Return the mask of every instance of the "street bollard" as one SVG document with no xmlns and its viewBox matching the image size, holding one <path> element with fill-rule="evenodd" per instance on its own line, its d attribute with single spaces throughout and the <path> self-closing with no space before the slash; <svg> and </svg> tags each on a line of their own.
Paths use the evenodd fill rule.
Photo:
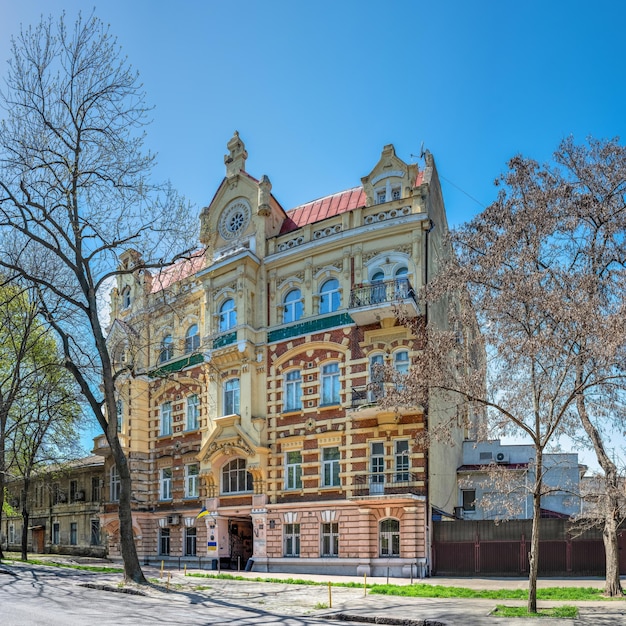
<svg viewBox="0 0 626 626">
<path fill-rule="evenodd" d="M 163 559 L 161 563 L 160 578 L 163 578 L 164 568 L 164 561 Z"/>
<path fill-rule="evenodd" d="M 332 608 L 332 598 L 331 583 L 332 582 L 328 581 L 328 588 L 329 604 L 329 608 Z"/>
<path fill-rule="evenodd" d="M 368 596 L 367 595 L 367 574 L 364 574 L 364 597 Z"/>
</svg>

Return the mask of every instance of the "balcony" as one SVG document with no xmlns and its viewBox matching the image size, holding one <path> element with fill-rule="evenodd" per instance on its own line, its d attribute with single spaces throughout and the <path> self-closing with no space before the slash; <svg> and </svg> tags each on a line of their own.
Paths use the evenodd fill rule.
<svg viewBox="0 0 626 626">
<path fill-rule="evenodd" d="M 108 456 L 110 453 L 110 447 L 105 434 L 101 434 L 94 438 L 94 445 L 92 450 L 92 454 L 100 456 Z M 127 435 L 118 432 L 118 436 L 121 446 L 125 449 L 127 449 L 128 443 Z"/>
<path fill-rule="evenodd" d="M 359 475 L 354 476 L 353 497 L 359 498 L 364 497 L 382 497 L 386 496 L 408 494 L 420 496 L 427 496 L 426 488 L 423 483 L 425 479 L 425 474 L 412 472 L 405 470 L 400 470 L 391 472 L 372 473 Z"/>
<path fill-rule="evenodd" d="M 412 318 L 417 316 L 420 312 L 414 289 L 407 278 L 397 278 L 392 280 L 357 286 L 352 289 L 350 294 L 349 313 L 352 319 L 359 325 L 366 325 L 378 322 L 382 319 L 396 317 L 396 309 L 400 310 L 406 316 Z"/>
</svg>

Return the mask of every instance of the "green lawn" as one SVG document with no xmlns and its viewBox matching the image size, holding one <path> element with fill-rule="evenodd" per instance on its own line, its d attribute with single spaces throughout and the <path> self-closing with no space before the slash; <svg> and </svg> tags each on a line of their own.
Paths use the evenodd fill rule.
<svg viewBox="0 0 626 626">
<path fill-rule="evenodd" d="M 574 618 L 578 617 L 578 611 L 577 607 L 564 605 L 558 607 L 538 609 L 538 613 L 529 613 L 526 607 L 509 607 L 502 605 L 497 605 L 495 610 L 490 614 L 497 617 L 513 617 L 536 618 Z"/>
</svg>

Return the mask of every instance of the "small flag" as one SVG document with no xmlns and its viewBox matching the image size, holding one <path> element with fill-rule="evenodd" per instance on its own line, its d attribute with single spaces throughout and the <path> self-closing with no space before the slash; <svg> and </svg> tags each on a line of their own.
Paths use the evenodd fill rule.
<svg viewBox="0 0 626 626">
<path fill-rule="evenodd" d="M 205 516 L 209 515 L 209 514 L 208 510 L 204 507 L 203 506 L 201 510 L 199 513 L 196 518 L 197 519 L 199 519 Z"/>
</svg>

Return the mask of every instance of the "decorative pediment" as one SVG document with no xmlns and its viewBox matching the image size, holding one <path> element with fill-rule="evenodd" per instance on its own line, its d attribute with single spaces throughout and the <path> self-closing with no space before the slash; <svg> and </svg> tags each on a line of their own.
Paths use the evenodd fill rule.
<svg viewBox="0 0 626 626">
<path fill-rule="evenodd" d="M 238 415 L 230 415 L 218 418 L 214 421 L 215 428 L 201 449 L 198 458 L 203 462 L 209 462 L 215 457 L 220 454 L 227 456 L 235 456 L 254 457 L 259 450 L 259 446 L 241 427 L 241 417 Z"/>
</svg>

